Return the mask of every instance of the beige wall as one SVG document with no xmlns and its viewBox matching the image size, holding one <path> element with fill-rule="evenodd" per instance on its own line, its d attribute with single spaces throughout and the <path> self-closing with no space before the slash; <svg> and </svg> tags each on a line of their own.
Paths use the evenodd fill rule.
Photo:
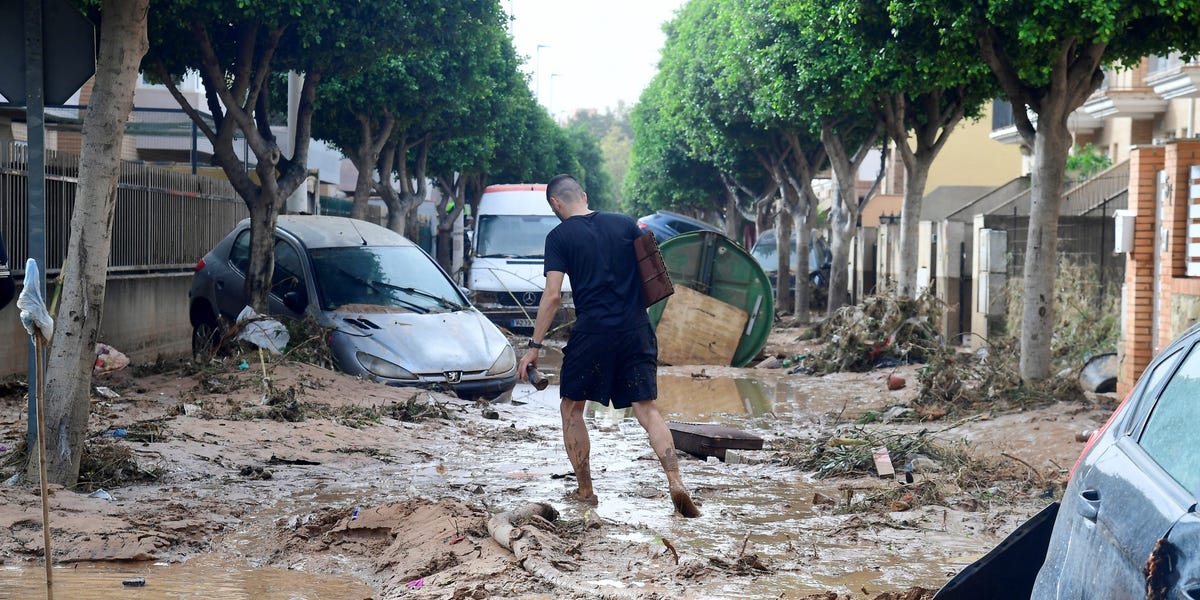
<svg viewBox="0 0 1200 600">
<path fill-rule="evenodd" d="M 1155 136 L 1164 139 L 1189 137 L 1189 118 L 1190 120 L 1190 131 L 1193 136 L 1200 135 L 1200 98 L 1181 98 L 1169 102 L 1167 111 L 1161 121 L 1161 127 L 1155 132 Z"/>
<path fill-rule="evenodd" d="M 1104 121 L 1104 126 L 1096 130 L 1092 143 L 1099 149 L 1105 152 L 1112 160 L 1114 164 L 1128 159 L 1130 149 L 1133 144 L 1133 120 L 1128 117 L 1109 117 Z"/>
<path fill-rule="evenodd" d="M 945 185 L 1000 185 L 1023 174 L 1019 144 L 999 144 L 988 137 L 991 132 L 991 103 L 989 102 L 982 117 L 975 121 L 962 120 L 949 138 L 932 166 L 926 188 L 927 192 Z"/>
</svg>

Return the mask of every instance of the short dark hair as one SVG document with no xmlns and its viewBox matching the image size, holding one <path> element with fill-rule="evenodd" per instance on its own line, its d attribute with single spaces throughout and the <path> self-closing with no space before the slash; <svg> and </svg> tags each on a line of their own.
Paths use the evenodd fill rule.
<svg viewBox="0 0 1200 600">
<path fill-rule="evenodd" d="M 583 196 L 583 189 L 577 180 L 571 174 L 560 174 L 553 177 L 547 185 L 546 190 L 547 202 L 552 197 L 557 197 L 561 200 L 566 201 L 580 200 Z"/>
</svg>

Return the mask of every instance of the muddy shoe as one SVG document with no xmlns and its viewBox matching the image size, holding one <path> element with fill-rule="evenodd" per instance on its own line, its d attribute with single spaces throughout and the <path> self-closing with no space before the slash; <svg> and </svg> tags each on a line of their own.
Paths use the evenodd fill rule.
<svg viewBox="0 0 1200 600">
<path fill-rule="evenodd" d="M 686 518 L 696 518 L 701 516 L 701 512 L 691 499 L 689 493 L 685 490 L 671 490 L 671 497 L 673 504 L 677 512 Z"/>
</svg>

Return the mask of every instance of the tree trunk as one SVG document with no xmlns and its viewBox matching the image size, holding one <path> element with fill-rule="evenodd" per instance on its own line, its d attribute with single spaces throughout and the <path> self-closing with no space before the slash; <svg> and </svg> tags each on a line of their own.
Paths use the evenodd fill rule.
<svg viewBox="0 0 1200 600">
<path fill-rule="evenodd" d="M 102 11 L 104 16 L 93 94 L 84 120 L 77 192 L 72 218 L 68 253 L 61 272 L 62 290 L 55 329 L 45 374 L 44 427 L 48 481 L 70 487 L 77 482 L 89 412 L 90 383 L 95 359 L 94 347 L 100 324 L 104 300 L 121 149 L 127 119 L 131 110 L 141 59 L 148 49 L 147 30 L 148 0 L 103 0 Z M 38 481 L 38 458 L 32 455 L 26 469 L 32 481 Z"/>
<path fill-rule="evenodd" d="M 797 233 L 797 243 L 794 250 L 799 257 L 796 277 L 793 317 L 807 323 L 810 318 L 810 296 L 809 261 L 812 233 L 812 214 L 816 209 L 810 203 L 798 203 L 798 207 L 793 213 L 794 226 Z"/>
<path fill-rule="evenodd" d="M 875 143 L 883 128 L 883 123 L 876 121 L 872 132 L 866 135 L 852 155 L 845 146 L 846 132 L 837 131 L 839 124 L 828 122 L 822 124 L 821 138 L 833 172 L 835 187 L 830 217 L 832 263 L 829 283 L 827 313 L 832 314 L 849 301 L 849 255 L 858 221 L 860 207 L 855 187 L 857 173 L 870 149 Z"/>
<path fill-rule="evenodd" d="M 919 225 L 922 202 L 933 157 L 914 157 L 911 168 L 906 168 L 905 186 L 901 214 L 900 240 L 899 244 L 900 256 L 897 289 L 898 295 L 903 298 L 913 298 L 917 295 L 916 276 L 919 259 Z"/>
<path fill-rule="evenodd" d="M 374 182 L 372 176 L 372 167 L 376 162 L 369 152 L 360 152 L 351 160 L 358 170 L 356 181 L 350 217 L 356 219 L 365 220 L 367 213 L 367 209 L 371 192 L 374 188 Z M 389 218 L 391 213 L 389 210 Z"/>
<path fill-rule="evenodd" d="M 372 127 L 372 120 L 364 114 L 356 115 L 360 131 L 360 142 L 352 161 L 358 171 L 351 213 L 352 218 L 363 220 L 366 216 L 371 192 L 375 186 L 371 174 L 377 167 L 383 147 L 390 144 L 394 147 L 394 143 L 391 139 L 394 122 L 391 111 L 384 109 L 385 118 L 380 131 L 376 133 Z M 390 174 L 381 173 L 381 182 L 389 186 Z M 389 210 L 389 221 L 392 214 Z"/>
<path fill-rule="evenodd" d="M 726 186 L 725 210 L 725 235 L 730 239 L 736 241 L 741 240 L 742 213 L 738 205 L 738 195 Z"/>
<path fill-rule="evenodd" d="M 781 201 L 775 213 L 775 231 L 778 261 L 777 267 L 776 294 L 776 309 L 781 313 L 786 313 L 793 304 L 789 282 L 792 276 L 790 264 L 790 259 L 793 249 L 790 241 L 793 224 L 793 218 L 789 207 L 785 207 L 787 202 Z"/>
<path fill-rule="evenodd" d="M 287 197 L 276 190 L 275 198 L 268 196 L 265 190 L 250 206 L 250 253 L 244 292 L 245 303 L 261 314 L 269 314 L 269 296 L 273 277 L 274 261 L 275 228 L 277 224 L 279 209 Z M 263 282 L 259 285 L 254 285 L 255 281 Z"/>
<path fill-rule="evenodd" d="M 1042 380 L 1050 376 L 1051 366 L 1050 345 L 1054 330 L 1054 289 L 1057 271 L 1058 222 L 1062 193 L 1061 189 L 1071 140 L 1070 132 L 1066 125 L 1066 114 L 1040 114 L 1038 129 L 1034 145 L 1034 169 L 1032 174 L 1031 209 L 1024 267 L 1023 304 L 1021 331 L 1020 373 L 1023 380 L 1031 381 Z"/>
<path fill-rule="evenodd" d="M 837 183 L 833 204 L 836 210 L 832 211 L 830 220 L 831 240 L 831 266 L 828 293 L 827 314 L 832 314 L 848 303 L 848 272 L 849 256 L 857 219 L 857 199 L 854 194 L 853 180 L 847 186 L 835 176 Z M 850 205 L 855 206 L 853 210 L 848 209 Z"/>
</svg>

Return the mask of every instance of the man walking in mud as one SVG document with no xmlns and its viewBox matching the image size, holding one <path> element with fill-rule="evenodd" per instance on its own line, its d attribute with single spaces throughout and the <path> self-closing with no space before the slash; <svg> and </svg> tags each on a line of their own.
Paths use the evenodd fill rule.
<svg viewBox="0 0 1200 600">
<path fill-rule="evenodd" d="M 570 275 L 577 319 L 564 352 L 560 386 L 564 444 L 578 483 L 577 499 L 592 504 L 598 503 L 592 485 L 590 465 L 590 441 L 584 418 L 587 400 L 621 409 L 632 408 L 666 474 L 672 501 L 677 512 L 688 518 L 701 516 L 680 476 L 679 466 L 671 433 L 654 403 L 657 396 L 657 341 L 641 302 L 641 285 L 633 243 L 642 232 L 630 216 L 589 210 L 581 185 L 571 175 L 561 174 L 553 177 L 546 187 L 547 201 L 562 222 L 548 234 L 545 244 L 545 287 L 528 350 L 520 360 L 518 373 L 524 374 L 538 363 L 538 351 L 561 302 L 561 289 L 565 276 Z"/>
</svg>

